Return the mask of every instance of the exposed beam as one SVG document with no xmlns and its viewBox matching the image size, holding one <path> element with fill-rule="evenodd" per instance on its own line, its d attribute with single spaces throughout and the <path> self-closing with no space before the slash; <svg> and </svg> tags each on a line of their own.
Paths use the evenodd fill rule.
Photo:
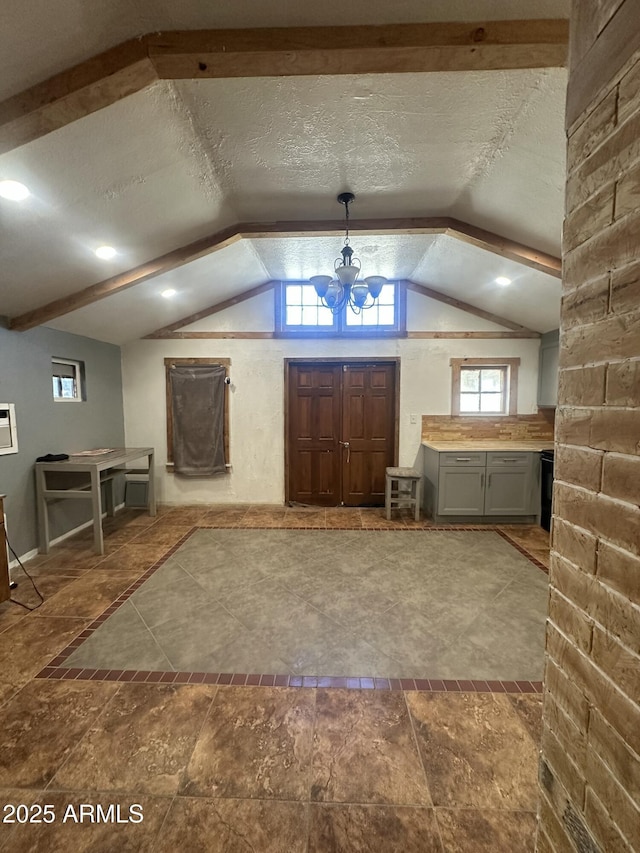
<svg viewBox="0 0 640 853">
<path fill-rule="evenodd" d="M 567 61 L 568 20 L 539 20 L 520 21 L 455 22 L 370 25 L 342 27 L 305 27 L 166 32 L 148 36 L 149 54 L 160 77 L 167 79 L 192 79 L 212 77 L 238 77 L 486 70 L 563 66 Z"/>
<path fill-rule="evenodd" d="M 234 226 L 177 249 L 132 269 L 114 276 L 69 295 L 56 300 L 11 319 L 9 325 L 11 330 L 24 331 L 81 308 L 161 274 L 233 243 L 241 238 Z"/>
<path fill-rule="evenodd" d="M 56 130 L 144 89 L 159 78 L 148 56 L 147 47 L 143 40 L 136 39 L 121 44 L 58 74 L 0 103 L 0 155 Z"/>
<path fill-rule="evenodd" d="M 458 299 L 442 293 L 427 286 L 421 285 L 412 281 L 406 281 L 407 290 L 408 289 L 425 296 L 481 318 L 495 323 L 519 333 L 527 333 L 523 336 L 530 337 L 540 337 L 539 333 L 505 318 L 484 310 Z"/>
<path fill-rule="evenodd" d="M 274 339 L 279 336 L 274 332 L 236 331 L 172 331 L 160 334 L 155 333 L 145 336 L 145 339 L 180 340 L 210 340 L 233 339 L 256 340 Z M 524 339 L 539 338 L 540 334 L 536 332 L 482 332 L 470 330 L 466 331 L 445 332 L 441 331 L 415 331 L 406 333 L 405 339 L 463 339 L 467 340 L 480 339 Z M 309 337 L 317 337 L 311 333 Z"/>
<path fill-rule="evenodd" d="M 408 331 L 406 337 L 410 339 L 533 339 L 542 337 L 539 332 L 531 331 L 487 332 L 477 331 Z"/>
<path fill-rule="evenodd" d="M 144 337 L 150 339 L 173 337 L 173 333 L 177 330 L 220 312 L 228 308 L 269 291 L 273 290 L 276 283 L 272 280 L 264 283 L 233 297 L 227 299 L 152 332 Z M 195 332 L 182 333 L 178 336 L 198 337 L 201 333 Z M 246 333 L 252 336 L 264 335 L 268 333 Z M 229 336 L 238 336 L 234 333 L 229 333 Z M 269 332 L 270 337 L 274 336 Z"/>
<path fill-rule="evenodd" d="M 24 331 L 114 294 L 215 251 L 219 250 L 241 239 L 279 238 L 313 236 L 338 236 L 344 233 L 344 220 L 324 221 L 281 221 L 261 223 L 243 223 L 223 229 L 136 267 L 11 319 L 10 328 L 17 331 Z M 374 220 L 356 220 L 350 223 L 350 232 L 364 234 L 446 234 L 553 276 L 560 277 L 561 260 L 538 252 L 531 248 L 451 218 L 441 217 L 424 217 Z"/>
<path fill-rule="evenodd" d="M 502 237 L 494 233 L 460 221 L 452 220 L 453 224 L 447 233 L 462 241 L 501 256 L 560 279 L 562 275 L 562 263 L 560 258 L 538 251 L 530 247 Z"/>
<path fill-rule="evenodd" d="M 308 27 L 186 31 L 154 33 L 123 43 L 58 74 L 0 103 L 0 155 L 138 92 L 159 79 L 189 79 L 242 77 L 483 70 L 558 67 L 567 63 L 568 21 L 562 19 L 536 20 L 459 22 L 343 27 Z"/>
<path fill-rule="evenodd" d="M 163 334 L 153 334 L 145 336 L 148 339 L 160 339 L 165 340 L 170 339 L 174 340 L 191 339 L 203 340 L 204 339 L 218 340 L 223 339 L 272 339 L 276 337 L 275 332 L 235 332 L 231 331 L 211 332 L 185 332 L 176 331 Z"/>
</svg>

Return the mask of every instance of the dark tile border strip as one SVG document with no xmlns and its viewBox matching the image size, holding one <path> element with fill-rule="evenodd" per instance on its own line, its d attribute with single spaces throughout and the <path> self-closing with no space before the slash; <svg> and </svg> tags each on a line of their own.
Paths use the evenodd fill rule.
<svg viewBox="0 0 640 853">
<path fill-rule="evenodd" d="M 221 524 L 217 525 L 194 525 L 152 565 L 120 594 L 112 604 L 87 626 L 37 674 L 36 678 L 63 680 L 91 680 L 145 683 L 199 683 L 241 686 L 322 687 L 356 689 L 403 690 L 426 692 L 542 693 L 542 682 L 487 680 L 402 679 L 369 677 L 296 676 L 268 674 L 212 673 L 121 670 L 63 667 L 64 661 L 78 648 L 147 580 L 199 529 L 288 530 L 327 530 L 327 528 L 295 526 L 268 526 L 242 527 Z M 478 525 L 434 525 L 425 527 L 385 528 L 341 527 L 334 530 L 353 530 L 365 532 L 454 531 L 495 532 L 535 565 L 548 575 L 548 568 L 526 551 L 526 549 L 496 526 Z"/>
<path fill-rule="evenodd" d="M 525 547 L 510 537 L 507 532 L 497 527 L 493 529 L 497 533 L 531 562 L 546 574 L 549 575 L 549 568 L 527 551 Z"/>
<path fill-rule="evenodd" d="M 177 672 L 67 668 L 50 664 L 35 676 L 40 679 L 175 684 L 206 684 L 230 686 L 288 687 L 293 688 L 333 688 L 367 690 L 433 692 L 541 694 L 544 684 L 540 681 L 463 680 L 361 677 L 342 677 L 260 674 L 190 672 Z"/>
</svg>

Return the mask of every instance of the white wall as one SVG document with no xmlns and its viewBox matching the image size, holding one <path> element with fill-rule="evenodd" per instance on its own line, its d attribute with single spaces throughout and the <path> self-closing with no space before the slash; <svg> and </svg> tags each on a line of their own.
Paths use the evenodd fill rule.
<svg viewBox="0 0 640 853">
<path fill-rule="evenodd" d="M 262 340 L 190 340 L 140 340 L 122 347 L 122 364 L 126 442 L 128 446 L 154 446 L 157 454 L 158 496 L 161 502 L 174 503 L 225 502 L 282 503 L 284 499 L 284 358 L 399 356 L 401 360 L 399 465 L 413 465 L 420 447 L 421 414 L 450 414 L 451 378 L 449 359 L 453 357 L 520 357 L 518 414 L 536 413 L 539 340 L 535 339 L 437 340 L 396 339 L 390 340 L 302 340 L 284 339 Z M 230 429 L 231 473 L 210 479 L 184 479 L 166 471 L 165 357 L 231 358 Z M 410 292 L 407 305 L 409 330 L 498 330 L 502 327 Z M 272 297 L 267 293 L 192 325 L 191 329 L 254 331 L 264 328 L 264 319 L 272 310 Z M 417 424 L 411 424 L 411 414 L 418 414 Z"/>
</svg>

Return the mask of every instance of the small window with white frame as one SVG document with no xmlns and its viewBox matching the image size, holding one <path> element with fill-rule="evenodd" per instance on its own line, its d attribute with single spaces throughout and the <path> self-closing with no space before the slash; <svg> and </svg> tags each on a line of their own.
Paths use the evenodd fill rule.
<svg viewBox="0 0 640 853">
<path fill-rule="evenodd" d="M 451 358 L 452 374 L 452 414 L 467 416 L 492 416 L 515 415 L 517 411 L 517 376 L 520 359 L 477 358 L 459 359 Z"/>
<path fill-rule="evenodd" d="M 83 388 L 84 366 L 83 362 L 56 358 L 52 358 L 52 380 L 53 398 L 55 401 L 70 402 L 83 400 Z"/>
</svg>

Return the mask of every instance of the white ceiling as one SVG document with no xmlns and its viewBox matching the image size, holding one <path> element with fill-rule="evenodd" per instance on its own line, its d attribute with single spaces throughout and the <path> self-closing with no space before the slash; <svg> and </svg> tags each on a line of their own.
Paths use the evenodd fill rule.
<svg viewBox="0 0 640 853">
<path fill-rule="evenodd" d="M 564 69 L 539 70 L 292 77 L 161 82 L 0 157 L 0 177 L 23 181 L 33 196 L 19 205 L 0 199 L 0 315 L 17 316 L 241 221 L 341 219 L 344 210 L 334 199 L 345 188 L 356 193 L 351 219 L 450 216 L 551 254 L 560 255 L 564 183 Z M 133 35 L 160 29 L 435 20 L 557 16 L 568 13 L 564 2 L 440 2 L 425 4 L 420 0 L 391 3 L 311 4 L 260 2 L 155 4 L 152 16 L 147 3 L 119 0 L 88 7 L 76 0 L 21 2 L 3 0 L 0 34 L 0 97 L 9 95 Z M 271 279 L 300 278 L 331 270 L 343 239 L 310 236 L 303 238 L 262 238 L 243 241 L 50 322 L 50 326 L 120 344 Z M 410 279 L 542 332 L 558 326 L 560 281 L 445 236 L 354 235 L 351 242 L 367 271 Z M 92 250 L 106 242 L 120 253 L 110 262 L 98 261 Z M 515 279 L 511 288 L 501 288 L 492 281 L 500 273 Z M 170 303 L 157 295 L 169 285 L 179 293 Z"/>
</svg>

